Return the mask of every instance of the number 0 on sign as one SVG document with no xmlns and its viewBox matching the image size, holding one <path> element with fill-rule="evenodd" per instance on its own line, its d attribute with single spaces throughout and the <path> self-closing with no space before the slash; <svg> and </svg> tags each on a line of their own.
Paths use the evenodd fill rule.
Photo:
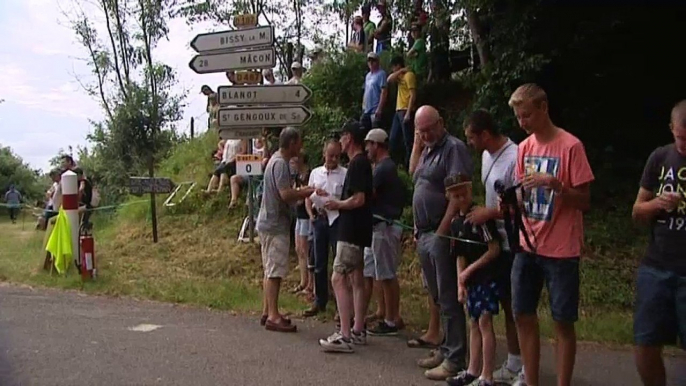
<svg viewBox="0 0 686 386">
<path fill-rule="evenodd" d="M 262 167 L 262 159 L 257 155 L 248 154 L 246 155 L 236 155 L 236 169 L 238 175 L 247 176 L 258 176 L 263 174 Z"/>
</svg>

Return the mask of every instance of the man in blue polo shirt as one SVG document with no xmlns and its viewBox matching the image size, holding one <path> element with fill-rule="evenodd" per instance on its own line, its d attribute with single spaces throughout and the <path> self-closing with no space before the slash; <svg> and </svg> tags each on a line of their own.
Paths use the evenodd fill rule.
<svg viewBox="0 0 686 386">
<path fill-rule="evenodd" d="M 373 52 L 367 53 L 367 63 L 370 71 L 366 74 L 365 78 L 363 102 L 363 112 L 360 121 L 365 131 L 365 134 L 373 128 L 377 128 L 381 127 L 381 120 L 383 111 L 387 98 L 387 76 L 384 70 L 380 68 L 379 56 Z"/>
</svg>

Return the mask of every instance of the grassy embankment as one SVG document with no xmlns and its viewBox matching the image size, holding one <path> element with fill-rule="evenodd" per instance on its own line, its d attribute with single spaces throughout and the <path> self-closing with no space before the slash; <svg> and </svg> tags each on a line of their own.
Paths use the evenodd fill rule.
<svg viewBox="0 0 686 386">
<path fill-rule="evenodd" d="M 24 231 L 21 224 L 0 223 L 0 280 L 44 286 L 74 289 L 115 296 L 130 296 L 171 302 L 186 303 L 239 312 L 259 313 L 261 301 L 261 270 L 258 246 L 237 243 L 236 238 L 242 217 L 242 209 L 227 215 L 227 197 L 206 198 L 201 193 L 211 167 L 206 153 L 215 146 L 214 138 L 205 137 L 180 145 L 172 156 L 161 165 L 158 175 L 170 177 L 176 182 L 192 180 L 200 184 L 184 203 L 172 209 L 163 207 L 159 212 L 160 242 L 153 245 L 147 203 L 121 207 L 116 214 L 99 213 L 96 234 L 96 252 L 99 268 L 99 280 L 83 285 L 73 269 L 67 277 L 50 276 L 42 270 L 41 248 L 43 232 L 34 231 L 32 222 L 27 219 Z M 646 231 L 631 227 L 628 209 L 614 213 L 592 211 L 586 218 L 587 247 L 582 266 L 582 300 L 578 334 L 580 340 L 624 344 L 630 343 L 632 330 L 631 305 L 633 298 L 633 276 L 637 259 L 643 252 Z M 402 292 L 402 314 L 411 326 L 418 329 L 426 326 L 426 295 L 421 283 L 419 266 L 413 250 L 406 249 L 400 272 Z M 296 313 L 307 305 L 303 301 L 289 295 L 282 295 L 282 304 L 286 310 Z M 552 327 L 547 309 L 541 306 L 542 332 L 551 337 Z M 292 269 L 285 287 L 290 289 L 297 281 L 296 260 L 293 256 Z"/>
</svg>

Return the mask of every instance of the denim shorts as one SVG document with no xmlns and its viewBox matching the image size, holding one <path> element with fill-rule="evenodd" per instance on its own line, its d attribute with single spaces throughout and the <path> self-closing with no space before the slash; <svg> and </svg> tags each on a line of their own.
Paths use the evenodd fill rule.
<svg viewBox="0 0 686 386">
<path fill-rule="evenodd" d="M 645 346 L 659 346 L 675 344 L 678 335 L 682 349 L 686 349 L 686 277 L 678 275 L 672 272 L 641 264 L 637 272 L 635 307 L 634 318 L 634 339 L 636 345 Z"/>
<path fill-rule="evenodd" d="M 311 222 L 309 219 L 305 219 L 298 218 L 296 221 L 295 230 L 295 234 L 298 236 L 305 237 L 309 237 L 311 232 Z"/>
<path fill-rule="evenodd" d="M 552 258 L 525 252 L 521 252 L 516 254 L 513 264 L 511 277 L 512 285 L 512 307 L 515 315 L 529 315 L 536 314 L 543 286 L 545 283 L 549 296 L 549 306 L 554 321 L 572 323 L 578 321 L 580 275 L 579 268 L 579 258 Z"/>
</svg>

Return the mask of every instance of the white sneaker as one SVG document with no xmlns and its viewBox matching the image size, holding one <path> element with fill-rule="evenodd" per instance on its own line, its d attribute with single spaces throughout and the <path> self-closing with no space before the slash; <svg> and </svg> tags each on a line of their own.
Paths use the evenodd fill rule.
<svg viewBox="0 0 686 386">
<path fill-rule="evenodd" d="M 352 345 L 352 341 L 343 337 L 340 333 L 335 332 L 326 339 L 320 339 L 319 344 L 322 348 L 324 352 L 330 352 L 353 353 L 354 351 Z"/>
<path fill-rule="evenodd" d="M 362 333 L 356 334 L 351 328 L 351 339 L 353 344 L 356 345 L 366 345 L 367 343 L 367 332 L 365 331 L 360 332 Z"/>
<path fill-rule="evenodd" d="M 517 376 L 516 380 L 512 384 L 512 386 L 526 386 L 524 371 L 520 371 L 517 375 Z"/>
<path fill-rule="evenodd" d="M 493 373 L 493 378 L 495 383 L 504 383 L 511 384 L 518 379 L 518 373 L 510 370 L 507 366 L 507 362 L 506 362 Z"/>
</svg>

